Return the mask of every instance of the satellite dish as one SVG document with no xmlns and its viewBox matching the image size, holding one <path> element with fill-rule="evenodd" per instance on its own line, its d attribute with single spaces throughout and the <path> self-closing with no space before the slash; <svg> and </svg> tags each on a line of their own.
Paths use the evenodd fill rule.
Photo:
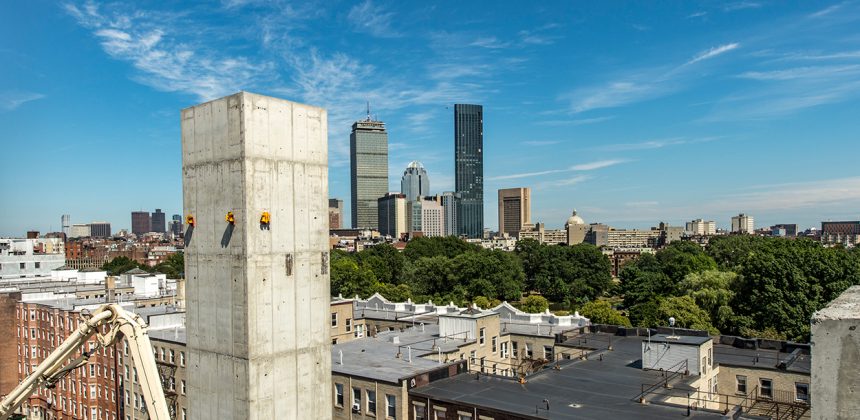
<svg viewBox="0 0 860 420">
<path fill-rule="evenodd" d="M 669 320 L 669 325 L 672 327 L 674 327 L 676 321 L 674 317 L 670 317 Z"/>
</svg>

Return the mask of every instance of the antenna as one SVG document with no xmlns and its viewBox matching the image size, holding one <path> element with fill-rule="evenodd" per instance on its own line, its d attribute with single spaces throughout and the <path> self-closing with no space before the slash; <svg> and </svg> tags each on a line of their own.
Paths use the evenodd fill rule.
<svg viewBox="0 0 860 420">
<path fill-rule="evenodd" d="M 369 104 L 369 100 L 367 100 L 366 103 L 366 121 L 371 121 L 371 109 Z"/>
</svg>

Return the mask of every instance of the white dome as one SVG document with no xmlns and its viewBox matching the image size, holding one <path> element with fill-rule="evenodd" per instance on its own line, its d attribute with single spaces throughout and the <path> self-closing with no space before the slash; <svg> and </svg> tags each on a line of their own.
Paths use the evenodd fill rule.
<svg viewBox="0 0 860 420">
<path fill-rule="evenodd" d="M 577 215 L 577 211 L 574 209 L 571 216 L 567 219 L 566 226 L 571 225 L 584 225 L 585 223 L 583 219 L 579 216 Z"/>
<path fill-rule="evenodd" d="M 415 161 L 410 162 L 407 167 L 407 169 L 411 168 L 418 169 L 423 169 L 423 165 L 419 161 L 415 160 Z"/>
</svg>

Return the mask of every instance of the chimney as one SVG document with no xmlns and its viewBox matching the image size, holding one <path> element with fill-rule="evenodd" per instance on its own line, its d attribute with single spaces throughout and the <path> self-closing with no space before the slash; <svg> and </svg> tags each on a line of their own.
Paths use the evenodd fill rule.
<svg viewBox="0 0 860 420">
<path fill-rule="evenodd" d="M 105 279 L 105 299 L 106 303 L 114 303 L 115 299 L 116 277 L 112 276 L 107 276 Z"/>
</svg>

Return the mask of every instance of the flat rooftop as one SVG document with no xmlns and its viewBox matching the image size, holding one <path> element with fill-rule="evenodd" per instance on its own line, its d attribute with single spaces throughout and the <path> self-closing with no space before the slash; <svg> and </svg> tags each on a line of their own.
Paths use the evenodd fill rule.
<svg viewBox="0 0 860 420">
<path fill-rule="evenodd" d="M 434 352 L 430 350 L 433 343 L 433 338 L 437 338 L 438 326 L 427 326 L 423 332 L 420 327 L 402 332 L 398 330 L 380 333 L 375 337 L 367 337 L 333 345 L 331 353 L 332 357 L 332 372 L 392 383 L 397 383 L 402 379 L 409 378 L 421 373 L 439 368 L 447 364 L 439 363 L 419 356 Z M 456 348 L 455 340 L 451 339 L 447 343 L 440 341 L 436 344 L 442 347 L 444 353 L 446 346 Z M 407 346 L 412 346 L 412 355 L 410 362 Z M 343 364 L 339 363 L 341 351 L 343 355 Z M 396 336 L 399 344 L 392 341 Z"/>
<path fill-rule="evenodd" d="M 709 341 L 714 340 L 710 337 L 688 336 L 676 335 L 672 336 L 664 334 L 657 334 L 650 337 L 651 342 L 666 343 L 673 343 L 685 345 L 692 345 L 699 346 Z"/>
<path fill-rule="evenodd" d="M 727 345 L 714 344 L 714 360 L 717 364 L 761 369 L 782 370 L 787 372 L 810 375 L 811 369 L 811 357 L 809 353 L 801 352 L 794 357 L 789 353 L 779 351 L 770 349 L 747 349 L 739 348 Z M 786 364 L 783 368 L 778 367 L 781 362 Z"/>
<path fill-rule="evenodd" d="M 181 344 L 186 344 L 186 328 L 168 328 L 166 329 L 156 329 L 158 330 L 150 329 L 148 333 L 151 339 L 176 343 Z"/>
<path fill-rule="evenodd" d="M 560 370 L 546 369 L 527 378 L 527 383 L 521 385 L 513 379 L 489 375 L 462 374 L 410 390 L 411 394 L 421 397 L 487 408 L 525 417 L 572 419 L 658 419 L 687 417 L 685 409 L 656 404 L 640 404 L 637 399 L 641 392 L 641 384 L 652 384 L 660 381 L 660 371 L 644 371 L 640 367 L 642 337 L 627 337 L 613 336 L 611 341 L 614 351 L 604 349 L 595 350 L 604 356 L 601 361 L 595 353 L 586 360 L 572 360 L 560 362 Z M 609 342 L 609 337 L 598 337 L 605 334 L 596 333 L 582 335 L 589 343 L 596 346 Z M 695 410 L 691 417 L 704 418 L 722 418 L 721 414 Z M 536 408 L 545 406 L 544 399 L 549 401 L 550 411 Z M 695 377 L 681 378 L 680 384 L 686 384 Z"/>
</svg>

